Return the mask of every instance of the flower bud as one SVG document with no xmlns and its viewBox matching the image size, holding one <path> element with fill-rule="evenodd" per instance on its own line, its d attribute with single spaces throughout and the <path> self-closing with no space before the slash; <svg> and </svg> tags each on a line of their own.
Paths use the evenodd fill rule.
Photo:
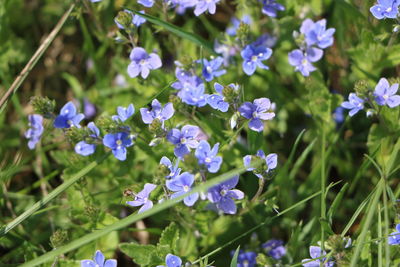
<svg viewBox="0 0 400 267">
<path fill-rule="evenodd" d="M 57 230 L 52 234 L 50 238 L 50 242 L 53 248 L 57 248 L 63 245 L 68 238 L 68 232 L 65 230 Z"/>
<path fill-rule="evenodd" d="M 125 11 L 120 11 L 116 17 L 115 20 L 115 22 L 119 24 L 122 28 L 126 29 L 130 29 L 131 28 L 133 24 L 132 23 L 132 18 L 133 20 L 132 14 Z"/>
<path fill-rule="evenodd" d="M 49 119 L 53 117 L 53 114 L 55 107 L 56 104 L 54 100 L 50 100 L 50 99 L 46 97 L 35 96 L 31 98 L 30 102 L 34 109 L 35 113 L 43 115 L 43 117 L 47 118 Z"/>
</svg>

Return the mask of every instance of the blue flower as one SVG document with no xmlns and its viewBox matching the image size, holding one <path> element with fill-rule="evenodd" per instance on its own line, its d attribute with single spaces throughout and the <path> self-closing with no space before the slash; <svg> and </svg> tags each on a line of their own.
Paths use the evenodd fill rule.
<svg viewBox="0 0 400 267">
<path fill-rule="evenodd" d="M 105 260 L 105 257 L 100 250 L 97 250 L 94 256 L 93 260 L 82 260 L 81 263 L 81 267 L 117 267 L 117 261 L 114 259 Z"/>
<path fill-rule="evenodd" d="M 194 175 L 191 174 L 187 172 L 185 172 L 177 176 L 173 179 L 170 179 L 166 181 L 166 187 L 170 190 L 174 192 L 176 192 L 171 195 L 171 199 L 173 199 L 183 195 L 191 191 L 191 188 L 194 182 Z M 197 193 L 193 193 L 183 199 L 186 206 L 193 206 L 196 201 L 198 200 L 199 194 Z"/>
<path fill-rule="evenodd" d="M 168 103 L 163 107 L 157 99 L 154 99 L 151 104 L 151 108 L 141 108 L 140 111 L 142 118 L 143 122 L 146 124 L 150 124 L 152 123 L 154 119 L 158 119 L 159 121 L 163 123 L 164 121 L 169 119 L 173 116 L 174 112 L 173 104 L 172 103 Z"/>
<path fill-rule="evenodd" d="M 289 53 L 288 58 L 289 56 L 289 62 L 291 65 L 296 67 L 294 71 L 299 71 L 304 76 L 309 76 L 311 72 L 315 71 L 317 69 L 310 63 L 320 60 L 323 55 L 323 50 L 317 48 L 311 47 L 309 47 L 304 54 L 302 50 L 298 49 L 297 49 Z"/>
<path fill-rule="evenodd" d="M 391 18 L 395 19 L 397 16 L 398 12 L 398 8 L 400 4 L 400 1 L 396 0 L 377 0 L 378 3 L 370 8 L 370 12 L 372 13 L 374 17 L 380 20 L 386 17 L 387 18 Z"/>
<path fill-rule="evenodd" d="M 337 125 L 339 125 L 343 123 L 345 118 L 344 115 L 344 108 L 340 106 L 336 108 L 333 113 L 333 117 Z"/>
<path fill-rule="evenodd" d="M 268 16 L 272 17 L 276 17 L 277 15 L 277 11 L 284 11 L 285 9 L 286 8 L 282 5 L 276 2 L 276 0 L 262 0 L 263 7 L 262 8 L 262 13 Z"/>
<path fill-rule="evenodd" d="M 388 238 L 388 244 L 391 245 L 400 245 L 400 224 L 397 224 L 396 227 L 396 231 L 391 233 Z"/>
<path fill-rule="evenodd" d="M 214 14 L 216 10 L 216 4 L 221 0 L 199 0 L 195 1 L 192 1 L 196 3 L 196 4 L 194 12 L 195 15 L 198 16 L 207 11 L 207 9 L 210 14 Z"/>
<path fill-rule="evenodd" d="M 25 136 L 28 140 L 29 138 L 28 145 L 29 149 L 33 150 L 38 142 L 39 142 L 44 130 L 43 123 L 43 118 L 42 116 L 37 114 L 33 114 L 28 116 L 29 126 L 30 128 L 25 132 Z"/>
<path fill-rule="evenodd" d="M 155 1 L 153 0 L 138 0 L 137 2 L 142 5 L 146 7 L 151 7 L 153 6 Z"/>
<path fill-rule="evenodd" d="M 303 259 L 302 262 L 304 267 L 317 267 L 321 266 L 320 264 L 325 262 L 326 260 L 326 258 L 318 259 L 315 259 L 320 257 L 326 255 L 326 252 L 321 249 L 320 247 L 316 246 L 311 246 L 309 250 L 310 251 L 310 255 L 312 259 L 307 259 Z M 330 260 L 329 260 L 324 264 L 322 264 L 322 266 L 327 267 L 332 267 L 335 265 L 334 261 Z M 312 261 L 313 258 L 314 260 Z"/>
<path fill-rule="evenodd" d="M 248 15 L 244 15 L 240 21 L 238 18 L 232 18 L 231 21 L 233 26 L 229 27 L 226 29 L 226 33 L 231 36 L 235 36 L 237 31 L 242 21 L 245 24 L 250 25 L 252 22 L 251 16 Z"/>
<path fill-rule="evenodd" d="M 112 118 L 113 120 L 118 121 L 124 122 L 130 118 L 134 113 L 135 112 L 135 108 L 134 108 L 133 104 L 130 104 L 127 108 L 120 106 L 117 109 L 117 111 L 118 115 L 113 115 Z"/>
<path fill-rule="evenodd" d="M 263 69 L 270 69 L 265 65 L 261 62 L 265 60 L 266 60 L 272 55 L 272 51 L 270 48 L 263 46 L 255 46 L 251 44 L 249 45 L 248 45 L 241 51 L 241 55 L 243 59 L 243 62 L 242 66 L 245 73 L 250 76 L 250 75 L 254 74 L 255 71 L 257 67 L 259 67 Z"/>
<path fill-rule="evenodd" d="M 220 112 L 224 112 L 228 111 L 229 107 L 229 103 L 225 101 L 225 97 L 223 95 L 223 91 L 224 87 L 220 84 L 219 83 L 215 83 L 214 85 L 215 91 L 216 89 L 217 94 L 213 94 L 208 96 L 207 99 L 206 98 L 208 104 L 213 108 L 222 111 Z M 238 90 L 238 86 L 232 83 L 232 84 L 227 85 L 236 91 Z"/>
<path fill-rule="evenodd" d="M 318 21 L 314 23 L 311 19 L 306 19 L 302 24 L 301 29 L 300 27 L 300 32 L 304 34 L 306 39 L 306 42 L 308 46 L 316 45 L 321 48 L 324 49 L 332 45 L 334 40 L 333 37 L 334 32 L 335 34 L 335 29 L 333 28 L 326 29 L 326 20 L 324 19 Z"/>
<path fill-rule="evenodd" d="M 262 248 L 266 250 L 266 253 L 274 259 L 277 260 L 281 259 L 286 253 L 286 248 L 282 245 L 284 244 L 282 240 L 278 240 L 272 239 L 263 244 L 262 243 Z"/>
<path fill-rule="evenodd" d="M 178 94 L 182 101 L 183 102 L 189 105 L 200 107 L 206 106 L 207 102 L 206 100 L 208 96 L 209 95 L 205 94 L 204 95 L 205 87 L 203 83 L 196 86 L 189 86 L 181 90 Z"/>
<path fill-rule="evenodd" d="M 80 128 L 81 126 L 78 124 L 84 119 L 84 115 L 80 113 L 78 114 L 76 113 L 76 109 L 75 105 L 71 102 L 68 102 L 68 103 L 64 105 L 60 112 L 60 115 L 59 115 L 55 118 L 54 125 L 55 128 L 65 128 L 76 127 Z"/>
<path fill-rule="evenodd" d="M 103 139 L 103 144 L 111 149 L 114 155 L 118 160 L 122 161 L 126 160 L 126 155 L 127 151 L 126 147 L 129 147 L 133 145 L 133 142 L 131 138 L 127 133 L 123 132 L 118 132 L 120 133 L 110 134 L 106 134 Z"/>
<path fill-rule="evenodd" d="M 256 265 L 256 259 L 257 255 L 256 253 L 251 251 L 247 252 L 240 250 L 239 253 L 237 263 L 237 267 L 255 267 Z M 234 253 L 234 251 L 232 251 L 231 254 L 232 256 Z"/>
<path fill-rule="evenodd" d="M 245 102 L 240 106 L 238 110 L 243 117 L 250 120 L 249 124 L 249 128 L 254 131 L 261 132 L 264 127 L 262 120 L 270 120 L 274 118 L 276 114 L 272 110 L 272 106 L 270 100 L 267 98 L 254 99 L 253 103 Z"/>
<path fill-rule="evenodd" d="M 83 156 L 87 156 L 92 154 L 94 153 L 96 148 L 96 144 L 90 144 L 84 141 L 79 141 L 75 146 L 75 152 Z M 90 136 L 91 137 L 94 139 L 98 139 L 100 136 L 100 132 L 99 130 L 93 122 L 88 123 L 88 127 L 92 133 Z"/>
<path fill-rule="evenodd" d="M 94 3 L 102 1 L 103 0 L 89 0 Z"/>
<path fill-rule="evenodd" d="M 244 199 L 244 194 L 241 190 L 233 189 L 237 184 L 239 180 L 239 176 L 237 175 L 230 179 L 215 186 L 210 188 L 207 195 L 208 200 L 216 205 L 217 209 L 221 210 L 227 214 L 236 214 L 237 210 L 236 204 L 233 199 Z"/>
<path fill-rule="evenodd" d="M 209 61 L 206 59 L 202 59 L 201 61 L 203 65 L 202 73 L 205 80 L 209 82 L 213 80 L 215 78 L 213 77 L 218 77 L 225 74 L 226 72 L 227 71 L 223 69 L 219 69 L 223 63 L 223 61 L 224 61 L 222 57 L 218 57 Z"/>
<path fill-rule="evenodd" d="M 167 254 L 165 261 L 166 265 L 159 265 L 156 267 L 181 267 L 182 263 L 182 260 L 178 256 L 171 254 Z"/>
<path fill-rule="evenodd" d="M 174 166 L 171 161 L 165 156 L 161 158 L 160 163 L 161 164 L 169 168 L 170 172 L 171 173 L 167 175 L 166 178 L 171 179 L 175 178 L 176 176 L 180 174 L 181 170 L 181 168 L 178 168 L 179 162 L 179 158 L 176 162 Z"/>
<path fill-rule="evenodd" d="M 182 158 L 187 154 L 189 153 L 191 148 L 197 148 L 198 144 L 198 142 L 195 138 L 199 133 L 199 128 L 196 126 L 188 125 L 184 125 L 181 130 L 175 128 L 169 131 L 166 137 L 168 141 L 175 145 L 174 153 L 176 157 Z"/>
<path fill-rule="evenodd" d="M 96 106 L 92 103 L 86 98 L 84 98 L 83 103 L 83 107 L 84 111 L 83 111 L 85 118 L 89 119 L 94 117 L 96 114 Z"/>
<path fill-rule="evenodd" d="M 349 96 L 349 101 L 346 101 L 341 104 L 342 107 L 346 109 L 350 109 L 350 110 L 349 114 L 351 118 L 353 116 L 359 111 L 364 109 L 364 103 L 365 101 L 357 96 L 355 93 L 350 93 Z"/>
<path fill-rule="evenodd" d="M 147 78 L 151 70 L 157 69 L 161 67 L 162 63 L 160 58 L 157 54 L 153 53 L 148 54 L 143 48 L 139 47 L 135 47 L 132 51 L 130 55 L 130 58 L 131 62 L 129 65 L 127 70 L 130 77 L 133 78 L 138 76 L 139 74 L 145 79 Z"/>
<path fill-rule="evenodd" d="M 132 18 L 132 24 L 138 27 L 147 21 L 146 20 L 146 19 L 138 15 L 134 14 L 129 10 L 125 9 L 124 12 L 129 13 Z M 120 24 L 117 20 L 117 18 L 115 18 L 114 21 L 119 29 L 125 29 L 123 25 Z M 143 10 L 142 10 L 138 12 L 145 14 L 145 11 Z"/>
<path fill-rule="evenodd" d="M 200 78 L 189 71 L 186 71 L 178 67 L 177 67 L 175 71 L 175 75 L 178 80 L 171 85 L 171 87 L 177 90 L 180 90 L 192 86 L 196 87 L 202 83 L 202 81 Z"/>
<path fill-rule="evenodd" d="M 277 159 L 278 157 L 276 153 L 273 153 L 266 155 L 265 154 L 262 150 L 258 150 L 256 156 L 257 157 L 265 160 L 265 161 L 267 167 L 264 171 L 263 173 L 254 173 L 257 177 L 261 179 L 269 173 L 269 172 L 277 167 Z M 243 159 L 244 165 L 247 169 L 247 171 L 252 171 L 256 170 L 255 168 L 251 167 L 250 168 L 251 164 L 252 156 L 250 155 L 246 155 Z"/>
<path fill-rule="evenodd" d="M 215 144 L 212 150 L 208 142 L 204 140 L 202 140 L 198 145 L 197 149 L 196 147 L 195 155 L 198 160 L 199 165 L 204 165 L 210 173 L 217 173 L 220 168 L 220 166 L 222 162 L 222 157 L 217 155 L 219 147 L 219 143 Z"/>
<path fill-rule="evenodd" d="M 150 183 L 146 183 L 143 190 L 137 194 L 136 195 L 134 200 L 132 201 L 127 201 L 126 203 L 131 206 L 135 207 L 142 206 L 139 210 L 138 213 L 141 213 L 153 207 L 153 203 L 149 198 L 150 193 L 158 186 L 155 185 Z"/>
<path fill-rule="evenodd" d="M 389 81 L 385 78 L 381 78 L 375 88 L 374 94 L 377 104 L 383 106 L 383 105 L 387 105 L 388 107 L 393 108 L 399 105 L 400 105 L 400 96 L 396 94 L 398 90 L 399 86 L 398 82 L 390 86 Z"/>
</svg>

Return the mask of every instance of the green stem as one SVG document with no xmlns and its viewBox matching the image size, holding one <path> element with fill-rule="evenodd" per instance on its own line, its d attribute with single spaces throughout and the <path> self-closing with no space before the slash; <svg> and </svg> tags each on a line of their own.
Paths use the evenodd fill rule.
<svg viewBox="0 0 400 267">
<path fill-rule="evenodd" d="M 383 199 L 384 209 L 384 214 L 385 232 L 385 236 L 389 236 L 389 221 L 388 206 L 388 202 L 386 189 L 386 185 L 387 181 L 386 177 L 383 177 L 384 183 Z M 389 243 L 387 242 L 385 242 L 385 266 L 390 266 L 390 250 Z"/>
<path fill-rule="evenodd" d="M 381 211 L 381 207 L 379 203 L 378 205 L 378 237 L 381 241 L 382 235 L 382 227 Z M 382 267 L 382 250 L 383 250 L 382 246 L 382 242 L 380 241 L 378 244 L 378 267 Z"/>
<path fill-rule="evenodd" d="M 251 202 L 255 202 L 258 199 L 262 192 L 264 187 L 265 181 L 265 180 L 266 179 L 263 178 L 259 179 L 259 185 L 258 189 L 256 193 L 252 199 Z"/>
<path fill-rule="evenodd" d="M 322 124 L 322 132 L 321 153 L 321 178 L 321 219 L 324 223 L 326 220 L 326 209 L 325 196 L 326 198 L 325 189 L 326 185 L 325 170 L 325 157 L 326 149 L 325 147 L 326 139 L 324 127 Z M 325 234 L 324 230 L 323 223 L 321 223 L 321 249 L 324 250 Z"/>
</svg>

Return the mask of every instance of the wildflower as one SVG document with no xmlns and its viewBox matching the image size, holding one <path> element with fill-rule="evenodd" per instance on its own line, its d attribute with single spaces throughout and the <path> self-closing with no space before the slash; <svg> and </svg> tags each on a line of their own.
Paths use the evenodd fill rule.
<svg viewBox="0 0 400 267">
<path fill-rule="evenodd" d="M 28 145 L 29 149 L 33 150 L 38 142 L 39 142 L 44 130 L 43 123 L 43 118 L 42 116 L 37 114 L 33 114 L 28 116 L 29 126 L 30 128 L 25 132 L 25 136 L 28 140 L 29 138 Z"/>
<path fill-rule="evenodd" d="M 358 112 L 364 108 L 364 100 L 360 98 L 354 93 L 350 93 L 349 96 L 349 101 L 346 101 L 341 104 L 342 107 L 346 109 L 350 109 L 349 115 L 352 117 L 353 116 Z"/>
<path fill-rule="evenodd" d="M 197 148 L 196 147 L 195 155 L 198 160 L 199 165 L 203 165 L 207 168 L 209 172 L 214 173 L 216 173 L 220 168 L 220 166 L 222 162 L 222 157 L 220 156 L 216 156 L 218 152 L 219 147 L 219 143 L 215 144 L 211 150 L 211 148 L 208 142 L 204 140 L 201 140 L 199 144 Z"/>
<path fill-rule="evenodd" d="M 236 34 L 236 32 L 242 22 L 243 23 L 249 25 L 253 22 L 252 21 L 251 16 L 248 15 L 244 15 L 240 21 L 238 18 L 232 18 L 231 21 L 233 26 L 229 27 L 226 29 L 226 33 L 231 36 L 235 36 Z"/>
<path fill-rule="evenodd" d="M 173 178 L 180 174 L 181 170 L 181 168 L 178 168 L 179 162 L 179 158 L 176 162 L 174 166 L 171 161 L 166 157 L 165 156 L 161 158 L 160 163 L 161 164 L 167 167 L 170 171 L 170 173 L 165 177 L 174 179 Z"/>
<path fill-rule="evenodd" d="M 251 251 L 247 252 L 240 250 L 239 253 L 237 261 L 237 267 L 255 267 L 256 265 L 256 259 L 257 255 L 256 253 Z M 233 251 L 231 253 L 233 256 Z"/>
<path fill-rule="evenodd" d="M 343 123 L 345 118 L 344 115 L 344 108 L 340 106 L 336 108 L 333 113 L 333 118 L 335 121 L 337 125 L 339 125 Z"/>
<path fill-rule="evenodd" d="M 59 115 L 55 118 L 54 125 L 55 128 L 65 128 L 76 127 L 80 128 L 81 126 L 78 124 L 84 119 L 84 115 L 80 113 L 76 115 L 76 109 L 75 105 L 71 102 L 68 102 L 68 103 L 64 105 L 60 112 L 60 115 Z"/>
<path fill-rule="evenodd" d="M 324 19 L 318 21 L 314 23 L 311 19 L 306 19 L 302 24 L 301 29 L 300 27 L 300 32 L 304 34 L 306 39 L 306 42 L 308 46 L 317 45 L 319 48 L 324 49 L 332 45 L 334 40 L 333 39 L 333 34 L 335 33 L 335 29 L 333 28 L 326 29 L 326 20 Z"/>
<path fill-rule="evenodd" d="M 230 179 L 215 186 L 210 188 L 207 195 L 208 200 L 215 204 L 217 208 L 227 214 L 236 214 L 237 210 L 236 204 L 233 199 L 244 199 L 244 194 L 241 190 L 233 189 L 237 184 L 239 180 L 239 176 L 237 175 Z"/>
<path fill-rule="evenodd" d="M 167 180 L 166 183 L 166 187 L 170 190 L 174 192 L 176 192 L 171 195 L 171 199 L 173 199 L 183 195 L 191 191 L 191 188 L 194 182 L 194 176 L 187 172 L 185 172 L 177 176 L 173 179 Z M 184 199 L 184 204 L 187 206 L 193 206 L 196 201 L 198 200 L 199 195 L 198 193 L 194 193 L 187 196 Z"/>
<path fill-rule="evenodd" d="M 139 15 L 133 14 L 130 10 L 126 10 L 125 8 L 124 12 L 131 18 L 129 22 L 125 23 L 126 24 L 132 24 L 138 27 L 147 21 L 145 19 Z M 117 16 L 114 20 L 114 21 L 119 29 L 125 29 L 125 26 L 118 21 L 118 17 Z M 141 9 L 140 13 L 145 14 L 145 11 Z"/>
<path fill-rule="evenodd" d="M 385 78 L 381 78 L 375 88 L 374 94 L 375 98 L 375 102 L 376 101 L 378 105 L 386 105 L 391 108 L 393 108 L 399 105 L 400 105 L 400 96 L 395 94 L 398 90 L 399 86 L 398 82 L 390 86 L 389 81 Z"/>
<path fill-rule="evenodd" d="M 242 66 L 245 73 L 250 76 L 250 75 L 254 74 L 255 71 L 257 67 L 259 67 L 263 69 L 270 69 L 265 65 L 261 62 L 265 60 L 266 60 L 272 55 L 272 51 L 270 48 L 263 46 L 256 46 L 249 44 L 251 45 L 247 45 L 241 52 L 241 55 L 244 61 L 243 62 Z"/>
<path fill-rule="evenodd" d="M 257 157 L 265 160 L 266 167 L 265 165 L 261 169 L 259 168 L 256 169 L 252 167 L 250 167 L 251 163 L 252 157 L 251 155 L 247 155 L 243 158 L 244 166 L 247 167 L 247 171 L 254 171 L 254 173 L 257 177 L 261 179 L 266 175 L 272 170 L 276 168 L 277 164 L 277 154 L 275 153 L 268 154 L 266 157 L 265 153 L 261 150 L 258 150 L 256 156 Z"/>
<path fill-rule="evenodd" d="M 84 98 L 83 103 L 83 111 L 85 118 L 89 119 L 94 117 L 96 114 L 96 106 L 92 103 L 86 98 Z"/>
<path fill-rule="evenodd" d="M 396 231 L 390 234 L 388 238 L 388 244 L 391 245 L 400 245 L 400 224 L 397 224 L 396 227 Z"/>
<path fill-rule="evenodd" d="M 75 146 L 75 152 L 83 156 L 87 156 L 92 154 L 94 153 L 96 148 L 96 144 L 91 144 L 84 141 L 79 141 Z M 100 137 L 100 132 L 99 130 L 93 122 L 88 123 L 88 127 L 92 133 L 90 136 L 91 137 L 94 139 L 96 139 Z"/>
<path fill-rule="evenodd" d="M 226 100 L 223 94 L 223 91 L 224 87 L 220 84 L 215 82 L 214 86 L 215 90 L 216 90 L 217 94 L 213 94 L 208 96 L 207 99 L 207 103 L 213 108 L 221 111 L 222 112 L 227 112 L 229 108 L 229 104 Z M 238 91 L 238 86 L 232 83 L 232 84 L 227 85 L 231 88 L 236 91 Z"/>
<path fill-rule="evenodd" d="M 118 132 L 120 133 L 111 134 L 107 134 L 105 135 L 103 140 L 103 144 L 113 150 L 112 151 L 112 152 L 117 159 L 121 161 L 127 160 L 126 159 L 126 154 L 127 152 L 126 147 L 129 147 L 133 145 L 133 142 L 131 138 L 127 133 L 123 132 Z"/>
<path fill-rule="evenodd" d="M 141 108 L 140 111 L 142 118 L 143 122 L 146 124 L 150 124 L 152 123 L 154 119 L 158 119 L 159 121 L 163 123 L 164 121 L 169 119 L 173 116 L 174 112 L 173 104 L 172 103 L 168 103 L 163 107 L 157 99 L 154 99 L 151 104 L 151 108 Z"/>
<path fill-rule="evenodd" d="M 100 250 L 97 250 L 94 256 L 93 260 L 82 260 L 81 263 L 81 267 L 117 267 L 117 261 L 114 259 L 105 260 L 105 257 Z"/>
<path fill-rule="evenodd" d="M 282 5 L 276 2 L 276 0 L 262 0 L 263 7 L 262 8 L 262 13 L 268 16 L 272 17 L 276 17 L 277 15 L 277 11 L 284 11 L 285 9 L 286 8 Z"/>
<path fill-rule="evenodd" d="M 323 55 L 323 51 L 320 49 L 312 47 L 309 47 L 304 54 L 302 50 L 298 49 L 297 49 L 289 53 L 289 62 L 291 65 L 296 67 L 294 71 L 300 71 L 302 75 L 307 77 L 312 72 L 316 70 L 316 68 L 310 63 L 320 60 Z"/>
<path fill-rule="evenodd" d="M 154 4 L 155 0 L 138 0 L 137 2 L 142 5 L 146 7 L 152 7 Z"/>
<path fill-rule="evenodd" d="M 274 259 L 278 260 L 282 258 L 286 253 L 286 249 L 283 245 L 283 241 L 282 240 L 278 240 L 272 239 L 263 244 L 262 243 L 262 248 L 266 250 L 267 254 L 273 258 Z"/>
<path fill-rule="evenodd" d="M 148 76 L 151 70 L 157 69 L 161 67 L 162 63 L 160 58 L 157 54 L 153 53 L 148 54 L 143 48 L 139 47 L 135 47 L 132 51 L 130 55 L 130 58 L 131 62 L 129 65 L 127 70 L 130 77 L 132 78 L 137 77 L 140 73 L 142 78 L 146 79 Z"/>
<path fill-rule="evenodd" d="M 204 84 L 202 83 L 197 86 L 190 86 L 190 85 L 179 92 L 178 96 L 182 99 L 182 102 L 186 103 L 186 104 L 194 106 L 201 107 L 205 106 L 207 103 L 206 98 L 207 100 L 208 94 L 204 94 L 205 88 Z"/>
<path fill-rule="evenodd" d="M 197 0 L 196 3 L 194 13 L 197 16 L 201 15 L 203 13 L 208 10 L 208 11 L 210 14 L 214 14 L 216 10 L 216 4 L 221 0 Z"/>
<path fill-rule="evenodd" d="M 254 131 L 261 132 L 264 126 L 262 120 L 270 120 L 275 117 L 275 113 L 271 109 L 272 106 L 270 100 L 267 98 L 254 99 L 253 103 L 247 102 L 243 103 L 238 110 L 243 117 L 250 120 L 249 124 L 249 128 Z"/>
<path fill-rule="evenodd" d="M 219 69 L 221 66 L 223 62 L 223 58 L 222 57 L 218 57 L 209 61 L 206 59 L 202 59 L 202 61 L 201 61 L 203 65 L 202 73 L 205 80 L 209 82 L 213 80 L 215 78 L 213 77 L 218 77 L 226 73 L 226 70 L 222 69 Z"/>
<path fill-rule="evenodd" d="M 118 121 L 124 122 L 130 118 L 134 113 L 135 112 L 135 108 L 134 108 L 133 104 L 130 104 L 127 108 L 120 106 L 117 109 L 117 111 L 118 115 L 113 115 L 112 118 L 115 122 L 116 121 L 120 120 Z"/>
<path fill-rule="evenodd" d="M 378 19 L 389 18 L 395 19 L 397 16 L 398 12 L 398 8 L 400 4 L 400 1 L 396 0 L 377 0 L 378 3 L 370 8 L 370 11 L 374 17 Z"/>
<path fill-rule="evenodd" d="M 133 17 L 132 23 L 137 27 L 138 27 L 147 21 L 146 20 L 146 19 L 139 15 L 136 15 L 136 13 Z M 140 13 L 145 14 L 145 12 L 146 11 L 143 10 L 139 11 Z"/>
<path fill-rule="evenodd" d="M 94 3 L 102 1 L 103 0 L 89 0 Z"/>
<path fill-rule="evenodd" d="M 198 146 L 198 142 L 195 138 L 199 133 L 199 128 L 196 126 L 188 125 L 184 125 L 181 130 L 175 128 L 169 131 L 166 138 L 170 142 L 175 145 L 174 153 L 177 157 L 181 158 L 185 155 L 189 153 L 191 148 L 195 148 Z"/>
<path fill-rule="evenodd" d="M 192 86 L 196 87 L 202 83 L 201 79 L 197 76 L 188 71 L 186 71 L 178 67 L 177 66 L 175 73 L 176 77 L 178 80 L 171 85 L 171 87 L 177 90 L 180 90 Z"/>
<path fill-rule="evenodd" d="M 137 194 L 136 195 L 134 200 L 132 201 L 127 201 L 126 203 L 131 206 L 135 207 L 142 206 L 139 210 L 138 213 L 144 212 L 145 211 L 153 207 L 153 203 L 149 198 L 150 193 L 158 186 L 155 185 L 150 183 L 146 183 L 144 186 L 144 189 Z"/>
<path fill-rule="evenodd" d="M 321 266 L 320 264 L 322 263 L 324 267 L 332 267 L 335 265 L 334 261 L 330 260 L 329 260 L 324 264 L 323 264 L 326 260 L 326 258 L 318 259 L 315 259 L 320 257 L 326 255 L 326 252 L 324 251 L 319 247 L 315 246 L 311 246 L 309 250 L 310 251 L 310 255 L 312 259 L 304 259 L 302 261 L 304 267 L 314 267 Z M 314 259 L 316 260 L 310 261 L 313 259 Z"/>
<path fill-rule="evenodd" d="M 164 265 L 160 265 L 156 267 L 181 267 L 182 263 L 182 260 L 178 256 L 168 253 L 165 260 L 166 266 Z"/>
</svg>

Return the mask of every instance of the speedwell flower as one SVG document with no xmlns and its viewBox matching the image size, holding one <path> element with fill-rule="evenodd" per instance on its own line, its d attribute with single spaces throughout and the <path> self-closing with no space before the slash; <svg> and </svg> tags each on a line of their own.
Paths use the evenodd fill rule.
<svg viewBox="0 0 400 267">
<path fill-rule="evenodd" d="M 175 179 L 170 179 L 166 181 L 166 187 L 170 190 L 174 192 L 171 196 L 172 199 L 176 198 L 185 194 L 191 191 L 191 188 L 194 182 L 194 175 L 191 174 L 187 172 L 185 172 L 180 175 L 174 178 Z M 193 193 L 183 199 L 186 206 L 193 206 L 198 199 L 199 195 L 199 193 Z"/>
<path fill-rule="evenodd" d="M 198 146 L 198 142 L 196 138 L 199 133 L 199 128 L 196 126 L 188 125 L 184 125 L 181 130 L 175 128 L 169 131 L 166 138 L 170 142 L 175 145 L 174 153 L 176 157 L 182 158 L 187 154 L 189 153 L 191 148 L 195 148 Z"/>
<path fill-rule="evenodd" d="M 199 165 L 204 165 L 210 173 L 217 173 L 220 168 L 220 166 L 222 162 L 222 157 L 217 155 L 219 147 L 219 143 L 215 144 L 211 150 L 211 148 L 208 142 L 204 140 L 201 140 L 199 144 L 197 148 L 196 147 L 195 155 L 198 160 Z"/>
<path fill-rule="evenodd" d="M 37 114 L 33 114 L 28 116 L 29 124 L 30 128 L 25 132 L 25 136 L 28 140 L 29 138 L 28 145 L 29 149 L 34 149 L 36 145 L 39 141 L 43 132 L 44 129 L 42 123 L 43 125 L 43 118 L 42 116 Z"/>
<path fill-rule="evenodd" d="M 114 259 L 105 260 L 105 257 L 100 250 L 97 250 L 94 256 L 93 260 L 82 260 L 81 263 L 81 267 L 117 267 L 117 261 Z"/>
<path fill-rule="evenodd" d="M 130 77 L 134 78 L 141 74 L 142 78 L 146 79 L 148 76 L 151 70 L 157 69 L 161 67 L 162 63 L 160 58 L 157 54 L 153 53 L 148 54 L 143 48 L 139 47 L 135 47 L 132 51 L 130 55 L 130 58 L 131 62 L 129 65 L 127 70 Z"/>
<path fill-rule="evenodd" d="M 243 59 L 242 68 L 243 66 L 243 70 L 248 76 L 253 75 L 256 70 L 257 67 L 264 69 L 269 69 L 269 67 L 265 65 L 264 65 L 262 61 L 266 60 L 272 55 L 272 51 L 270 48 L 263 46 L 255 46 L 251 44 L 249 45 L 248 45 L 241 51 L 241 55 Z"/>
<path fill-rule="evenodd" d="M 111 149 L 114 155 L 118 160 L 122 161 L 126 160 L 126 155 L 127 151 L 126 147 L 129 147 L 133 145 L 133 142 L 131 138 L 128 133 L 122 132 L 118 132 L 120 133 L 111 134 L 107 134 L 105 135 L 103 140 L 103 144 Z"/>
<path fill-rule="evenodd" d="M 142 206 L 139 210 L 138 213 L 144 212 L 145 211 L 153 207 L 153 203 L 149 198 L 150 193 L 158 186 L 155 185 L 150 183 L 146 183 L 144 186 L 144 189 L 137 194 L 136 195 L 134 200 L 132 201 L 127 201 L 126 203 L 131 206 L 135 207 Z"/>
<path fill-rule="evenodd" d="M 241 190 L 233 189 L 237 184 L 239 180 L 239 176 L 237 175 L 230 179 L 215 186 L 210 188 L 207 195 L 208 200 L 215 204 L 217 209 L 221 210 L 227 214 L 234 214 L 238 211 L 235 203 L 233 199 L 244 199 L 244 194 Z"/>
<path fill-rule="evenodd" d="M 270 120 L 274 118 L 276 114 L 272 110 L 271 101 L 267 98 L 254 99 L 253 103 L 247 102 L 243 103 L 238 110 L 243 117 L 250 120 L 249 124 L 249 128 L 254 131 L 261 132 L 264 126 L 262 120 Z"/>
<path fill-rule="evenodd" d="M 400 96 L 396 94 L 398 90 L 399 86 L 398 82 L 390 86 L 389 81 L 385 78 L 381 78 L 375 88 L 374 94 L 375 98 L 375 102 L 376 101 L 378 105 L 386 105 L 391 108 L 393 108 L 399 105 L 400 105 Z"/>
<path fill-rule="evenodd" d="M 54 127 L 57 128 L 66 128 L 75 127 L 79 128 L 82 127 L 78 124 L 84 119 L 84 115 L 81 113 L 77 114 L 76 108 L 74 104 L 71 102 L 66 103 L 61 110 L 59 115 L 55 118 L 54 123 Z"/>
</svg>

